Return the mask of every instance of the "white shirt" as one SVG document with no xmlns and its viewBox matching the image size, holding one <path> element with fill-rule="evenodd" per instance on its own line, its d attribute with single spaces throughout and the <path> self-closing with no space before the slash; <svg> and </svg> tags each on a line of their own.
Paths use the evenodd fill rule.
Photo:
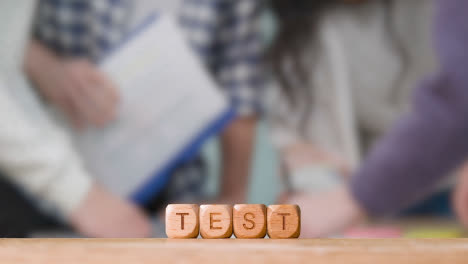
<svg viewBox="0 0 468 264">
<path fill-rule="evenodd" d="M 24 52 L 28 39 L 31 20 L 36 2 L 28 0 L 19 0 L 17 1 L 0 1 L 0 13 L 3 21 L 0 25 L 0 85 L 0 168 L 10 180 L 18 185 L 36 201 L 44 202 L 51 206 L 64 216 L 70 214 L 85 197 L 91 186 L 91 178 L 84 169 L 79 158 L 72 147 L 70 139 L 66 133 L 52 122 L 34 91 L 28 83 L 22 70 Z"/>
<path fill-rule="evenodd" d="M 315 98 L 315 102 L 301 102 L 312 106 L 307 118 L 305 135 L 301 134 L 302 113 L 292 110 L 283 98 L 277 96 L 272 111 L 273 141 L 280 147 L 306 141 L 345 158 L 352 165 L 357 166 L 367 139 L 362 137 L 363 130 L 371 141 L 389 128 L 396 118 L 408 109 L 411 92 L 426 74 L 431 73 L 436 66 L 433 49 L 431 43 L 432 0 L 411 1 L 398 0 L 393 2 L 393 6 L 389 11 L 383 1 L 370 1 L 364 4 L 340 6 L 326 15 L 319 26 L 318 43 L 320 48 L 312 51 L 314 62 L 310 70 L 313 82 L 310 88 Z M 390 27 L 394 30 L 397 41 L 404 51 L 405 59 L 399 48 L 394 46 L 395 41 L 388 34 L 386 18 L 387 13 Z M 300 109 L 304 109 L 304 105 L 300 105 Z"/>
</svg>

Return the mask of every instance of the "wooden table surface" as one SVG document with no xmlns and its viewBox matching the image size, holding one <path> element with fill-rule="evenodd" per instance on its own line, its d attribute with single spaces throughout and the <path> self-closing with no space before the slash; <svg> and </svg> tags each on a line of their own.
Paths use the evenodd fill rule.
<svg viewBox="0 0 468 264">
<path fill-rule="evenodd" d="M 305 239 L 279 240 L 268 239 L 248 240 L 235 239 L 215 240 L 126 239 L 0 239 L 0 263 L 44 263 L 53 264 L 58 263 L 103 264 L 134 263 L 138 264 L 155 263 L 240 263 L 244 264 L 249 263 L 335 263 L 346 264 L 357 263 L 388 264 L 419 263 L 423 264 L 440 263 L 468 263 L 468 239 L 454 239 L 442 240 L 438 239 L 418 240 L 401 239 L 387 240 L 356 240 L 334 239 L 315 240 Z"/>
</svg>

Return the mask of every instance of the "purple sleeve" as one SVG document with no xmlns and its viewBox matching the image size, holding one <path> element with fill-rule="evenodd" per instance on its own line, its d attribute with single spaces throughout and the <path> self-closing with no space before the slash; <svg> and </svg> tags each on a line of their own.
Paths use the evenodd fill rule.
<svg viewBox="0 0 468 264">
<path fill-rule="evenodd" d="M 458 167 L 468 156 L 468 0 L 437 0 L 434 29 L 435 45 L 441 69 L 416 89 L 413 100 L 413 108 L 410 113 L 401 119 L 395 126 L 376 146 L 354 176 L 351 184 L 352 194 L 361 206 L 371 215 L 382 215 L 394 213 L 409 205 L 432 189 L 440 180 Z"/>
</svg>

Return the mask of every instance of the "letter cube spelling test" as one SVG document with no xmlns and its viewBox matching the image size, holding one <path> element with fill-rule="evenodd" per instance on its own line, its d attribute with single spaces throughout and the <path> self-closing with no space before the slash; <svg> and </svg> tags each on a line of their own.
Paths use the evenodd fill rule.
<svg viewBox="0 0 468 264">
<path fill-rule="evenodd" d="M 233 206 L 229 205 L 209 205 L 183 204 L 169 204 L 166 209 L 166 233 L 168 238 L 183 238 L 181 239 L 197 238 L 200 233 L 202 238 L 211 239 L 229 238 L 234 234 L 236 238 L 248 239 L 259 238 L 264 238 L 267 233 L 270 238 L 279 239 L 298 238 L 300 234 L 301 217 L 300 208 L 296 205 L 271 205 L 267 207 L 262 204 L 237 204 Z"/>
</svg>

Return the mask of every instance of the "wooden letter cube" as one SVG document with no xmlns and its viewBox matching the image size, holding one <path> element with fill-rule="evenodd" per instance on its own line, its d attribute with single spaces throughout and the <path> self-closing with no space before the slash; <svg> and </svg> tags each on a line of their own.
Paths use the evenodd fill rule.
<svg viewBox="0 0 468 264">
<path fill-rule="evenodd" d="M 236 238 L 264 238 L 266 234 L 267 227 L 266 214 L 266 206 L 262 204 L 236 204 L 233 209 L 233 228 Z"/>
<path fill-rule="evenodd" d="M 200 205 L 200 233 L 203 238 L 213 239 L 214 238 L 230 238 L 232 234 L 232 205 Z"/>
<path fill-rule="evenodd" d="M 172 204 L 167 206 L 166 211 L 166 235 L 170 238 L 197 238 L 199 233 L 199 206 L 194 204 Z"/>
<path fill-rule="evenodd" d="M 300 209 L 297 205 L 270 205 L 267 209 L 267 228 L 269 237 L 275 239 L 298 238 L 300 234 L 300 226 L 301 222 Z"/>
</svg>

